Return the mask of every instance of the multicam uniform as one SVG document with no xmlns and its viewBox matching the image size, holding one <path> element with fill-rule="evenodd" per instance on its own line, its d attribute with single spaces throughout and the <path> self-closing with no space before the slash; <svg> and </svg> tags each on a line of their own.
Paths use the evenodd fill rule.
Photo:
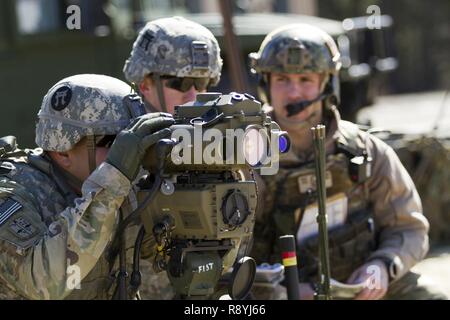
<svg viewBox="0 0 450 320">
<path fill-rule="evenodd" d="M 68 184 L 68 174 L 58 167 L 41 149 L 29 150 L 19 150 L 11 144 L 0 149 L 0 298 L 51 299 L 108 299 L 112 297 L 115 287 L 114 282 L 118 269 L 117 259 L 110 257 L 112 243 L 119 220 L 119 207 L 125 218 L 135 204 L 126 197 L 132 188 L 129 179 L 113 166 L 104 162 L 83 182 L 80 198 Z M 84 135 L 116 134 L 130 122 L 131 115 L 122 105 L 122 99 L 130 92 L 128 85 L 107 76 L 85 75 L 65 79 L 52 88 L 44 99 L 37 128 L 37 144 L 48 150 L 63 151 L 71 149 Z M 132 260 L 132 251 L 138 228 L 133 227 L 126 230 L 126 256 L 129 271 Z M 93 88 L 85 87 L 90 82 L 97 84 Z M 129 297 L 134 297 L 135 293 L 130 290 Z"/>
<path fill-rule="evenodd" d="M 406 299 L 429 298 L 446 298 L 439 293 L 418 284 L 418 276 L 408 271 L 412 266 L 423 258 L 428 250 L 428 223 L 422 212 L 421 202 L 413 182 L 393 150 L 379 139 L 358 129 L 355 124 L 341 120 L 336 108 L 339 104 L 339 71 L 342 64 L 338 48 L 332 37 L 320 29 L 306 24 L 293 24 L 278 28 L 267 35 L 257 52 L 249 54 L 252 70 L 259 75 L 259 88 L 266 103 L 270 104 L 270 74 L 275 73 L 297 75 L 312 73 L 322 76 L 319 95 L 313 100 L 294 101 L 284 106 L 289 116 L 295 115 L 316 103 L 322 103 L 322 120 L 327 128 L 326 148 L 327 154 L 327 170 L 326 177 L 330 259 L 331 276 L 337 280 L 345 282 L 353 272 L 370 260 L 379 259 L 386 263 L 390 284 L 386 298 Z M 314 153 L 312 148 L 299 154 L 290 153 L 281 156 L 280 171 L 276 176 L 264 176 L 265 204 L 255 226 L 255 236 L 253 254 L 260 262 L 273 262 L 281 260 L 276 240 L 279 235 L 290 234 L 296 235 L 300 282 L 316 281 L 318 262 L 318 242 L 315 204 L 317 200 L 313 159 Z M 292 124 L 290 128 L 281 128 L 297 132 L 301 128 Z M 305 129 L 312 123 L 305 121 L 297 124 Z"/>
<path fill-rule="evenodd" d="M 417 281 L 419 276 L 409 272 L 410 268 L 424 257 L 428 250 L 428 222 L 422 214 L 421 202 L 415 187 L 410 177 L 391 148 L 379 139 L 361 130 L 354 124 L 341 120 L 338 111 L 333 108 L 333 115 L 326 121 L 327 129 L 326 149 L 327 155 L 327 204 L 329 221 L 337 220 L 333 215 L 342 217 L 342 224 L 338 224 L 329 230 L 330 265 L 332 278 L 345 282 L 354 270 L 366 262 L 375 259 L 386 261 L 391 283 L 386 298 L 399 299 L 446 298 L 429 288 L 418 285 Z M 318 265 L 318 234 L 311 234 L 304 237 L 299 233 L 309 208 L 318 201 L 315 191 L 313 154 L 312 150 L 301 154 L 295 154 L 291 151 L 286 155 L 281 156 L 279 173 L 274 176 L 263 176 L 265 200 L 263 211 L 257 220 L 252 255 L 259 263 L 267 261 L 272 262 L 280 261 L 280 253 L 276 240 L 282 234 L 293 234 L 302 239 L 297 244 L 300 282 L 308 282 L 317 281 Z M 366 169 L 372 171 L 367 179 L 359 177 L 366 175 L 349 163 L 356 157 L 371 157 L 373 162 Z"/>
</svg>

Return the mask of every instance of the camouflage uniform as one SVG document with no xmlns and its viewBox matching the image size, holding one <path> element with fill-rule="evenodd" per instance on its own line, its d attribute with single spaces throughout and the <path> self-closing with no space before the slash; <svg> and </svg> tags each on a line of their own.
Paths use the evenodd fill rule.
<svg viewBox="0 0 450 320">
<path fill-rule="evenodd" d="M 261 75 L 261 88 L 267 92 L 267 74 L 271 72 L 303 73 L 314 72 L 326 74 L 321 90 L 329 92 L 322 97 L 323 120 L 327 128 L 326 148 L 327 186 L 327 206 L 338 206 L 329 214 L 329 221 L 341 216 L 341 220 L 329 230 L 329 245 L 331 277 L 344 283 L 356 269 L 370 260 L 379 259 L 386 263 L 390 281 L 387 299 L 441 299 L 446 297 L 430 288 L 418 285 L 418 276 L 409 272 L 410 268 L 424 257 L 428 250 L 428 234 L 429 224 L 423 215 L 420 199 L 413 182 L 392 148 L 377 138 L 358 129 L 355 124 L 341 120 L 335 105 L 339 99 L 337 76 L 340 66 L 339 53 L 332 39 L 320 30 L 304 25 L 295 25 L 278 29 L 267 36 L 259 52 L 251 55 L 254 70 Z M 315 186 L 314 153 L 311 149 L 300 153 L 291 152 L 280 157 L 280 170 L 276 176 L 263 176 L 262 184 L 264 205 L 255 225 L 255 236 L 252 255 L 259 262 L 279 262 L 281 258 L 276 239 L 281 235 L 292 234 L 297 236 L 297 252 L 300 282 L 317 282 L 318 266 L 318 238 L 316 233 L 302 235 L 299 231 L 305 224 L 306 211 L 311 213 L 317 200 Z"/>
<path fill-rule="evenodd" d="M 165 103 L 161 93 L 161 84 L 159 76 L 171 76 L 181 78 L 195 78 L 208 80 L 208 86 L 215 86 L 219 82 L 223 63 L 220 54 L 220 48 L 216 39 L 208 29 L 199 24 L 180 17 L 158 19 L 148 23 L 140 32 L 134 44 L 130 56 L 126 61 L 123 71 L 126 79 L 130 82 L 140 84 L 147 75 L 151 75 L 157 86 L 159 86 L 158 93 L 161 105 Z M 155 108 L 145 101 L 148 110 L 155 111 Z"/>
<path fill-rule="evenodd" d="M 389 263 L 388 269 L 391 282 L 386 299 L 441 299 L 446 297 L 434 290 L 417 284 L 419 276 L 407 271 L 424 257 L 428 250 L 428 222 L 421 213 L 422 209 L 419 197 L 412 181 L 393 150 L 379 139 L 358 129 L 350 122 L 339 120 L 339 114 L 335 110 L 335 115 L 328 121 L 327 146 L 327 169 L 331 174 L 332 185 L 327 190 L 328 201 L 343 193 L 347 199 L 348 214 L 345 224 L 329 231 L 331 277 L 344 282 L 356 268 L 368 261 L 379 258 Z M 292 152 L 281 156 L 279 173 L 275 176 L 264 176 L 264 208 L 255 225 L 255 237 L 252 255 L 260 263 L 267 261 L 274 263 L 280 261 L 280 252 L 276 242 L 277 237 L 284 234 L 297 234 L 301 218 L 298 214 L 305 210 L 308 205 L 317 201 L 315 194 L 308 194 L 308 190 L 302 190 L 301 184 L 314 174 L 313 152 L 298 156 Z M 300 282 L 317 281 L 318 247 L 318 237 L 312 236 L 297 244 Z M 352 127 L 357 142 L 373 160 L 371 178 L 363 183 L 358 183 L 352 180 L 349 170 L 349 160 L 357 155 L 347 153 L 348 149 L 353 151 L 350 140 Z"/>
<path fill-rule="evenodd" d="M 130 181 L 116 167 L 104 162 L 83 182 L 80 197 L 67 185 L 68 175 L 52 161 L 41 148 L 23 151 L 13 147 L 9 150 L 3 147 L 0 165 L 0 296 L 7 298 L 44 299 L 108 299 L 112 297 L 118 265 L 117 260 L 110 257 L 111 244 L 119 219 L 118 211 L 121 206 L 124 217 L 136 204 L 127 197 L 131 189 Z M 105 76 L 91 75 L 80 75 L 64 79 L 55 85 L 44 98 L 38 120 L 36 143 L 45 150 L 51 150 L 61 152 L 69 150 L 85 136 L 114 135 L 127 126 L 132 118 L 131 111 L 124 108 L 122 99 L 130 93 L 130 87 L 119 80 Z M 137 231 L 136 227 L 126 230 L 127 263 L 131 264 L 133 247 Z M 82 282 L 77 287 L 77 280 Z"/>
</svg>

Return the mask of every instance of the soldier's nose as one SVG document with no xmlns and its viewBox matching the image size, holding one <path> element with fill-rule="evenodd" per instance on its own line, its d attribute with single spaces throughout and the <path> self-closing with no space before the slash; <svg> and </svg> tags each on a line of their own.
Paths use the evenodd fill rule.
<svg viewBox="0 0 450 320">
<path fill-rule="evenodd" d="M 185 93 L 184 98 L 184 103 L 188 102 L 193 101 L 196 99 L 196 96 L 198 92 L 195 88 L 195 86 L 193 86 Z"/>
<path fill-rule="evenodd" d="M 291 85 L 288 91 L 287 92 L 287 96 L 288 100 L 290 103 L 294 103 L 299 101 L 303 99 L 303 95 L 302 91 L 299 87 L 295 85 Z"/>
</svg>

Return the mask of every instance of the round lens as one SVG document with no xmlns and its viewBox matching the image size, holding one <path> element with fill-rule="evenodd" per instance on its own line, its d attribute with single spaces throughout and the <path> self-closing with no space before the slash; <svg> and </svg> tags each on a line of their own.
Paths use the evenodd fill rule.
<svg viewBox="0 0 450 320">
<path fill-rule="evenodd" d="M 290 141 L 289 137 L 285 134 L 283 134 L 279 136 L 279 149 L 280 153 L 285 153 L 289 151 L 290 145 Z"/>
</svg>

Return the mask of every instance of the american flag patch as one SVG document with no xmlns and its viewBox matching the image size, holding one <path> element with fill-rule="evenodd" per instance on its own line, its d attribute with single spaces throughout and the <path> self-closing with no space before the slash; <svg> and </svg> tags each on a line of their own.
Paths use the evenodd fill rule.
<svg viewBox="0 0 450 320">
<path fill-rule="evenodd" d="M 20 203 L 10 198 L 6 198 L 4 202 L 0 204 L 0 226 L 4 224 L 12 215 L 23 207 Z"/>
</svg>

